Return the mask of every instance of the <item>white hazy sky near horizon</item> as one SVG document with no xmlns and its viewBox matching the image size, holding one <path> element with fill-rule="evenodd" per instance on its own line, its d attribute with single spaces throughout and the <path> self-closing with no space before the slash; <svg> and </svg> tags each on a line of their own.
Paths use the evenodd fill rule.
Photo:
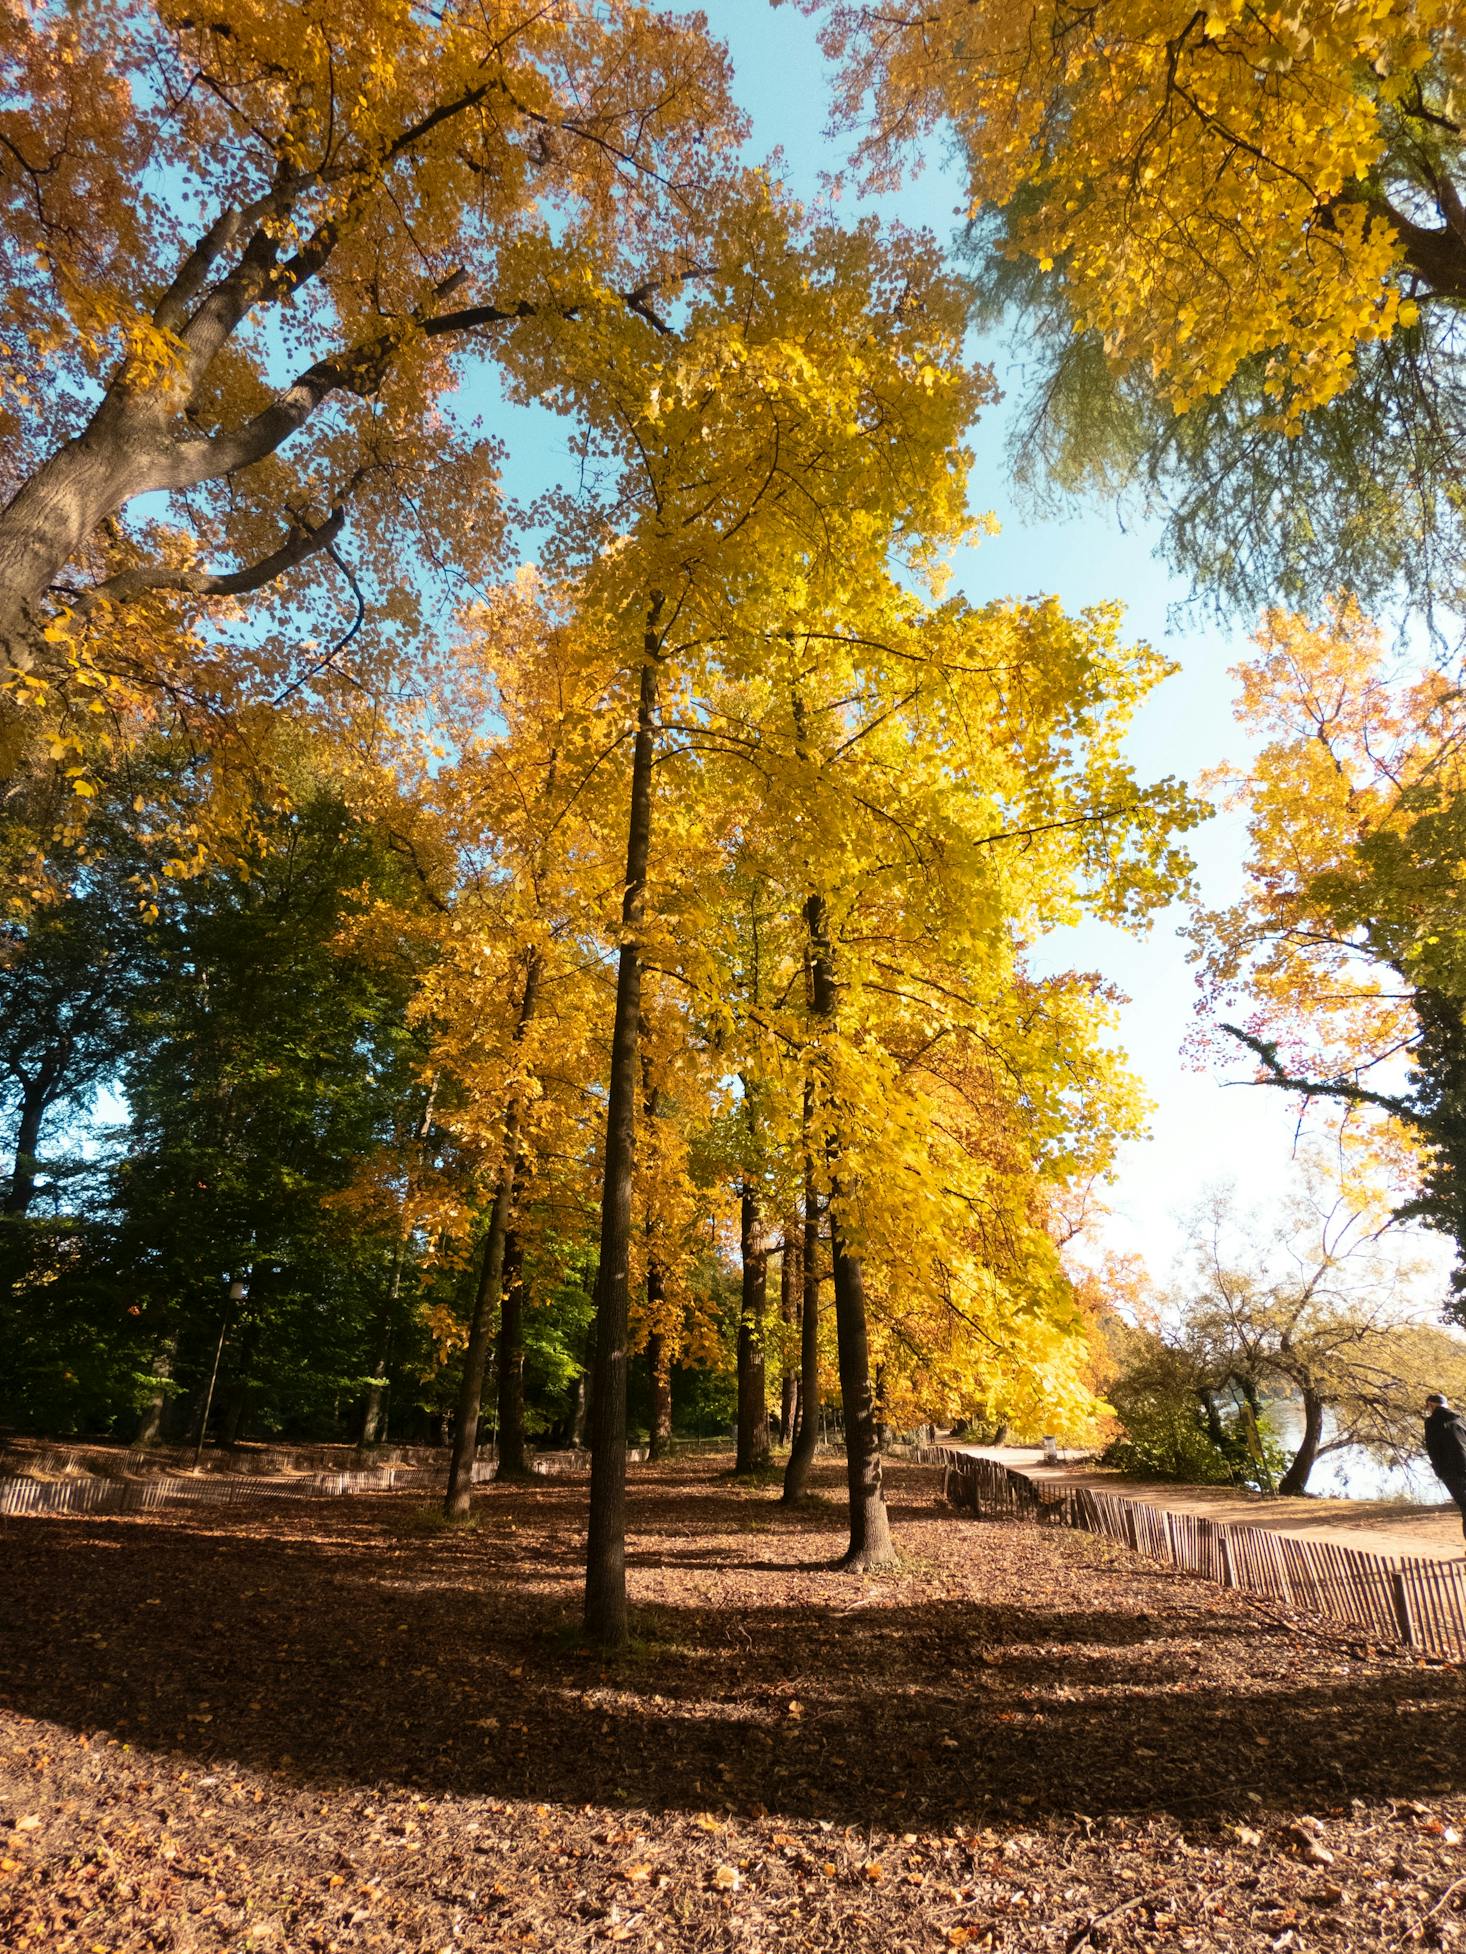
<svg viewBox="0 0 1466 1954">
<path fill-rule="evenodd" d="M 1266 1233 L 1275 1202 L 1295 1181 L 1296 1101 L 1248 1082 L 1245 1063 L 1221 1072 L 1194 1069 L 1181 1055 L 1194 1021 L 1195 976 L 1180 936 L 1189 912 L 1175 904 L 1142 935 L 1094 923 L 1055 933 L 1042 953 L 1046 967 L 1093 970 L 1126 995 L 1117 1037 L 1154 1103 L 1150 1139 L 1127 1146 L 1107 1198 L 1106 1246 L 1142 1255 L 1157 1278 L 1164 1278 L 1181 1244 L 1184 1216 L 1218 1182 L 1235 1184 L 1240 1213 L 1257 1215 L 1259 1234 Z M 1068 608 L 1117 599 L 1125 605 L 1129 631 L 1161 649 L 1181 667 L 1143 706 L 1130 740 L 1130 755 L 1142 778 L 1171 774 L 1189 781 L 1246 749 L 1233 717 L 1231 667 L 1248 653 L 1248 627 L 1226 629 L 1177 614 L 1192 594 L 1156 557 L 1157 530 L 1093 499 L 1055 520 L 1018 509 L 1007 471 L 1002 405 L 978 422 L 972 503 L 997 515 L 1001 533 L 957 557 L 955 583 L 971 600 L 1054 592 Z M 785 179 L 797 195 L 817 196 L 822 174 L 844 166 L 843 145 L 827 138 L 828 79 L 812 22 L 789 6 L 771 8 L 765 0 L 708 0 L 703 11 L 732 54 L 736 97 L 753 119 L 751 156 L 783 150 Z M 950 157 L 937 148 L 916 180 L 871 206 L 952 242 L 961 225 L 962 180 Z M 1241 893 L 1244 826 L 1240 816 L 1220 814 L 1190 836 L 1201 900 L 1221 905 Z M 1448 1254 L 1440 1243 L 1430 1282 L 1444 1299 Z M 867 205 L 847 186 L 840 210 L 852 216 Z M 1004 381 L 1000 347 L 993 348 L 999 385 Z"/>
</svg>

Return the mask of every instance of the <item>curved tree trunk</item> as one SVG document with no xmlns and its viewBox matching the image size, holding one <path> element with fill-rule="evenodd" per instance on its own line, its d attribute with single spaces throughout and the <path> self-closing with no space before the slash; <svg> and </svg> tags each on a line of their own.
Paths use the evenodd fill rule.
<svg viewBox="0 0 1466 1954">
<path fill-rule="evenodd" d="M 765 1321 L 767 1297 L 767 1257 L 756 1190 L 745 1182 L 740 1200 L 740 1239 L 742 1270 L 742 1290 L 737 1355 L 738 1411 L 735 1473 L 755 1473 L 767 1463 L 770 1450 L 766 1392 Z"/>
<path fill-rule="evenodd" d="M 801 1256 L 801 1339 L 799 1417 L 785 1471 L 782 1500 L 791 1504 L 803 1495 L 819 1438 L 820 1410 L 819 1371 L 819 1211 L 811 1148 L 812 1087 L 807 1084 L 805 1094 L 806 1157 L 803 1232 Z"/>
<path fill-rule="evenodd" d="M 1304 1427 L 1302 1437 L 1294 1456 L 1277 1489 L 1281 1496 L 1299 1496 L 1306 1492 L 1308 1480 L 1316 1462 L 1323 1435 L 1324 1400 L 1309 1387 L 1303 1387 Z"/>
<path fill-rule="evenodd" d="M 55 451 L 18 490 L 0 514 L 0 653 L 17 662 L 26 663 L 24 642 L 31 624 L 27 613 L 102 522 L 136 494 L 165 485 L 157 443 L 131 424 L 143 418 L 136 412 L 129 418 L 121 391 L 110 387 L 86 428 Z"/>
<path fill-rule="evenodd" d="M 846 1450 L 850 1540 L 840 1566 L 856 1572 L 895 1564 L 895 1555 L 883 1494 L 879 1434 L 870 1374 L 866 1305 L 860 1261 L 848 1245 L 842 1215 L 839 1134 L 831 1133 L 827 1147 L 830 1164 L 830 1227 L 843 1429 Z M 825 901 L 820 895 L 810 895 L 805 910 L 811 959 L 812 1002 L 816 1016 L 832 1025 L 836 1017 L 837 994 Z"/>
<path fill-rule="evenodd" d="M 469 1338 L 455 1413 L 452 1452 L 444 1511 L 450 1520 L 469 1517 L 484 1385 L 493 1337 L 493 1322 L 502 1294 L 504 1262 L 518 1162 L 518 1130 L 521 1095 L 518 1087 L 511 1092 L 504 1116 L 502 1164 L 491 1210 L 478 1287 L 470 1317 Z M 514 1034 L 515 1046 L 521 1042 L 535 1011 L 541 966 L 539 953 L 531 950 L 526 959 L 524 986 Z"/>
<path fill-rule="evenodd" d="M 507 1238 L 504 1256 L 498 1358 L 498 1454 L 497 1479 L 523 1479 L 530 1476 L 524 1429 L 524 1337 L 523 1248 L 520 1236 L 511 1230 Z"/>
<path fill-rule="evenodd" d="M 658 672 L 656 628 L 662 599 L 652 602 L 641 669 L 632 770 L 622 924 L 609 1077 L 590 1420 L 591 1473 L 584 1619 L 588 1639 L 604 1649 L 624 1646 L 628 1633 L 625 1578 L 625 1510 L 630 1233 L 637 1097 L 642 962 L 640 937 L 650 845 Z"/>
</svg>

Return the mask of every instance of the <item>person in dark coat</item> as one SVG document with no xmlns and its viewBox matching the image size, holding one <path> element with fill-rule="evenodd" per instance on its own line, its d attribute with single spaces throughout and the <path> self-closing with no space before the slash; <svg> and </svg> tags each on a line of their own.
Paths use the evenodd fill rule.
<svg viewBox="0 0 1466 1954">
<path fill-rule="evenodd" d="M 1463 1512 L 1463 1534 L 1466 1534 L 1466 1421 L 1450 1407 L 1443 1394 L 1435 1393 L 1427 1398 L 1424 1430 L 1426 1451 L 1433 1469 Z"/>
</svg>

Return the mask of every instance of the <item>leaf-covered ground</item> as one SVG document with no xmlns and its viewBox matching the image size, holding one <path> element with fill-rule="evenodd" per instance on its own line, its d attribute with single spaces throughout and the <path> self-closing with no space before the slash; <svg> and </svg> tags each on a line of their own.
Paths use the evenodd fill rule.
<svg viewBox="0 0 1466 1954">
<path fill-rule="evenodd" d="M 548 1948 L 906 1950 L 1339 1949 L 1466 1945 L 1466 1679 L 1459 1671 L 1319 1637 L 1080 1533 L 952 1518 L 936 1503 L 935 1474 L 899 1465 L 889 1473 L 903 1569 L 860 1580 L 827 1569 L 842 1543 L 834 1467 L 821 1468 L 821 1498 L 791 1515 L 703 1461 L 634 1470 L 632 1585 L 641 1640 L 611 1667 L 581 1650 L 576 1633 L 584 1485 L 554 1481 L 485 1493 L 475 1531 L 438 1531 L 412 1496 L 0 1522 L 0 1946 L 81 1954 Z"/>
</svg>

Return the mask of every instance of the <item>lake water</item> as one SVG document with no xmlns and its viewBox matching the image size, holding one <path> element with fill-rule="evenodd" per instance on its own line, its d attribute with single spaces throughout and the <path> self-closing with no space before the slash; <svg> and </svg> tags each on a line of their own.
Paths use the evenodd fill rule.
<svg viewBox="0 0 1466 1954">
<path fill-rule="evenodd" d="M 1438 1504 L 1447 1496 L 1423 1454 L 1406 1469 L 1384 1465 L 1356 1447 L 1321 1456 L 1309 1477 L 1309 1494 L 1366 1500 L 1391 1499 L 1429 1505 Z M 1302 1406 L 1271 1404 L 1266 1419 L 1284 1446 L 1292 1450 L 1302 1436 Z M 1329 1421 L 1325 1420 L 1325 1441 L 1330 1435 Z"/>
</svg>

